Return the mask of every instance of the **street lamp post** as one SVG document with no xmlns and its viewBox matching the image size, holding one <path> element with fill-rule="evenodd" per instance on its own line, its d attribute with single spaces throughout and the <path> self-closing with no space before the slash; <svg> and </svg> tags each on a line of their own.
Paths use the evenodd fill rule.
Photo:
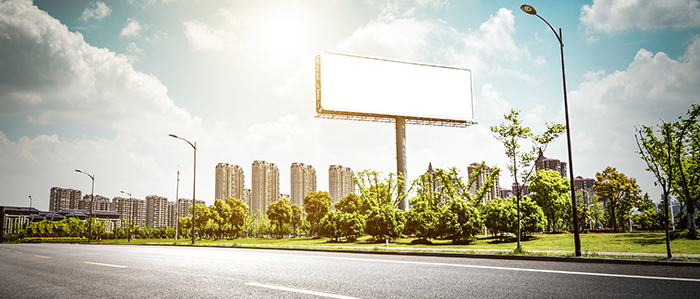
<svg viewBox="0 0 700 299">
<path fill-rule="evenodd" d="M 131 236 L 130 232 L 130 228 L 132 224 L 131 222 L 131 218 L 133 218 L 133 206 L 132 193 L 127 192 L 123 191 L 120 191 L 121 193 L 126 194 L 129 196 L 129 204 L 130 208 L 129 217 L 129 222 L 127 225 L 127 241 L 130 242 Z"/>
<path fill-rule="evenodd" d="M 538 15 L 536 10 L 532 5 L 523 4 L 521 6 L 521 10 L 528 14 L 537 16 L 547 24 L 556 36 L 560 44 L 560 48 L 562 69 L 563 86 L 564 96 L 564 105 L 565 111 L 566 129 L 568 152 L 571 196 L 572 202 L 572 210 L 574 226 L 575 256 L 581 256 L 581 247 L 580 243 L 578 218 L 577 207 L 574 184 L 574 178 L 570 131 L 570 126 L 568 110 L 568 105 L 566 83 L 564 61 L 564 52 L 563 50 L 564 46 L 562 36 L 561 28 L 559 28 L 559 33 L 542 17 Z"/>
<path fill-rule="evenodd" d="M 195 240 L 195 212 L 196 214 L 195 206 L 196 198 L 195 194 L 196 180 L 196 153 L 197 149 L 196 146 L 196 142 L 195 140 L 194 144 L 187 140 L 183 138 L 177 136 L 173 134 L 169 134 L 169 136 L 175 138 L 180 139 L 188 143 L 194 150 L 194 156 L 193 179 L 193 185 L 192 210 L 192 243 L 194 246 Z"/>
<path fill-rule="evenodd" d="M 179 219 L 179 206 L 178 202 L 179 190 L 179 170 L 178 168 L 177 175 L 176 191 L 175 204 L 176 209 L 175 226 L 175 236 L 174 238 L 177 242 L 179 233 L 178 229 Z"/>
<path fill-rule="evenodd" d="M 89 209 L 88 226 L 89 234 L 88 239 L 88 243 L 91 243 L 92 235 L 92 224 L 93 210 L 94 190 L 94 175 L 92 175 L 86 172 L 76 169 L 75 171 L 79 173 L 82 173 L 90 177 L 92 181 L 91 193 L 91 197 Z"/>
</svg>

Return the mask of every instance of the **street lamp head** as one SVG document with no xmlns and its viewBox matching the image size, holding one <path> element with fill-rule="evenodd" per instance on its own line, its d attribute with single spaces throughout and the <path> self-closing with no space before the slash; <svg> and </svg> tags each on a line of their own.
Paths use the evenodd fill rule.
<svg viewBox="0 0 700 299">
<path fill-rule="evenodd" d="M 169 134 L 170 137 L 179 138 L 179 137 L 173 134 Z"/>
<path fill-rule="evenodd" d="M 521 10 L 525 12 L 526 13 L 533 15 L 536 15 L 537 13 L 536 9 L 532 6 L 527 4 L 524 4 L 520 6 Z"/>
<path fill-rule="evenodd" d="M 74 171 L 77 172 L 82 173 L 82 171 L 77 169 Z"/>
</svg>

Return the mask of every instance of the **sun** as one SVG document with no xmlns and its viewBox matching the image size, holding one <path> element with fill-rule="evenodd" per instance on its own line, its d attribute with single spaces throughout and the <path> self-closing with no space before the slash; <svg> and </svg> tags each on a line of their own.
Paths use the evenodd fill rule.
<svg viewBox="0 0 700 299">
<path fill-rule="evenodd" d="M 297 24 L 291 20 L 278 20 L 269 25 L 267 32 L 267 39 L 269 44 L 275 49 L 272 50 L 287 51 L 293 50 L 299 47 L 301 36 Z"/>
</svg>

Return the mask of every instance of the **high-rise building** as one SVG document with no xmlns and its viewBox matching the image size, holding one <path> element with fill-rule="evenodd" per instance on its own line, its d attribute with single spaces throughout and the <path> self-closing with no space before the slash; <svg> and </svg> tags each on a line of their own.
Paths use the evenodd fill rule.
<svg viewBox="0 0 700 299">
<path fill-rule="evenodd" d="M 179 210 L 179 217 L 192 217 L 192 214 L 190 213 L 190 209 L 192 205 L 192 201 L 191 199 L 183 198 L 179 198 L 177 202 L 177 207 Z M 205 201 L 201 200 L 196 200 L 196 204 L 205 204 Z"/>
<path fill-rule="evenodd" d="M 478 190 L 482 188 L 486 184 L 487 180 L 494 168 L 486 166 L 483 170 L 477 177 L 475 182 L 470 186 L 469 191 L 472 195 L 476 195 Z M 483 203 L 494 198 L 501 196 L 500 191 L 500 184 L 498 175 L 497 177 L 496 175 L 494 184 L 489 190 L 486 194 L 484 198 L 482 199 Z M 471 177 L 473 173 L 477 171 L 482 165 L 475 162 L 468 167 L 468 177 Z"/>
<path fill-rule="evenodd" d="M 578 176 L 574 178 L 574 186 L 575 190 L 581 190 L 586 194 L 583 194 L 583 200 L 584 204 L 590 204 L 591 202 L 591 196 L 596 193 L 593 189 L 594 184 L 596 180 L 592 178 L 583 178 L 582 176 Z"/>
<path fill-rule="evenodd" d="M 296 204 L 303 207 L 303 200 L 307 193 L 317 191 L 317 179 L 316 172 L 313 166 L 295 162 L 291 166 L 291 195 L 289 198 L 292 205 Z"/>
<path fill-rule="evenodd" d="M 229 197 L 240 199 L 242 199 L 244 190 L 244 170 L 239 166 L 226 163 L 218 163 L 215 169 L 215 199 L 221 199 L 223 200 Z"/>
<path fill-rule="evenodd" d="M 250 207 L 252 214 L 257 214 L 259 210 L 265 213 L 270 203 L 278 200 L 279 194 L 279 171 L 277 167 L 274 163 L 259 160 L 255 160 L 252 165 L 252 183 Z"/>
<path fill-rule="evenodd" d="M 117 221 L 117 225 L 123 228 L 127 227 L 129 221 L 136 223 L 133 217 L 134 213 L 134 209 L 133 207 L 135 200 L 134 198 L 113 197 L 112 201 L 111 210 L 116 212 L 120 214 L 121 218 Z M 123 223 L 122 219 L 127 221 Z"/>
<path fill-rule="evenodd" d="M 49 210 L 54 212 L 59 211 L 65 209 L 79 209 L 80 201 L 82 197 L 82 194 L 80 190 L 71 189 L 56 187 L 52 187 L 50 193 L 50 199 Z"/>
<path fill-rule="evenodd" d="M 562 177 L 567 177 L 567 163 L 561 161 L 557 159 L 544 157 L 545 156 L 540 156 L 535 163 L 536 169 L 546 169 L 553 170 L 559 172 Z"/>
<path fill-rule="evenodd" d="M 161 196 L 155 195 L 146 196 L 146 226 L 155 228 L 159 228 L 168 224 L 168 209 L 167 198 Z"/>
<path fill-rule="evenodd" d="M 354 173 L 351 168 L 340 165 L 331 165 L 329 168 L 329 192 L 332 199 L 332 204 L 336 203 L 342 198 L 347 195 L 351 193 L 355 193 Z M 303 197 L 302 200 L 303 203 Z"/>
<path fill-rule="evenodd" d="M 146 200 L 142 199 L 133 198 L 133 212 L 134 222 L 135 224 L 139 224 L 144 221 L 146 221 L 147 210 L 146 207 Z"/>
<path fill-rule="evenodd" d="M 244 203 L 250 207 L 251 203 L 251 189 L 243 189 L 243 194 L 241 199 L 242 199 Z"/>
<path fill-rule="evenodd" d="M 177 212 L 177 207 L 176 203 L 171 201 L 167 201 L 167 210 L 166 225 L 171 227 L 175 227 L 176 226 L 177 218 L 178 210 Z"/>
<path fill-rule="evenodd" d="M 101 195 L 95 195 L 94 199 L 92 202 L 92 207 L 93 205 L 92 211 L 111 211 L 111 203 L 109 198 Z M 85 210 L 89 212 L 90 211 L 90 207 L 92 195 L 90 194 L 85 194 L 82 199 L 79 203 L 79 209 Z"/>
</svg>

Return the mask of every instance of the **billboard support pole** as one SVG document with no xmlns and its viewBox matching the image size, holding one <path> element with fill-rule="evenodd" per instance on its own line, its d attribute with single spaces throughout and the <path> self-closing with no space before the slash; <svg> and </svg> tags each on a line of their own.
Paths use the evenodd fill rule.
<svg viewBox="0 0 700 299">
<path fill-rule="evenodd" d="M 397 167 L 397 179 L 400 172 L 403 176 L 404 180 L 404 184 L 399 185 L 400 190 L 397 190 L 397 196 L 402 192 L 406 192 L 407 186 L 407 174 L 406 151 L 406 126 L 404 117 L 396 117 L 395 121 L 396 127 L 396 145 Z M 407 199 L 406 199 L 399 203 L 399 208 L 404 211 L 408 211 L 409 207 L 409 203 Z"/>
</svg>

